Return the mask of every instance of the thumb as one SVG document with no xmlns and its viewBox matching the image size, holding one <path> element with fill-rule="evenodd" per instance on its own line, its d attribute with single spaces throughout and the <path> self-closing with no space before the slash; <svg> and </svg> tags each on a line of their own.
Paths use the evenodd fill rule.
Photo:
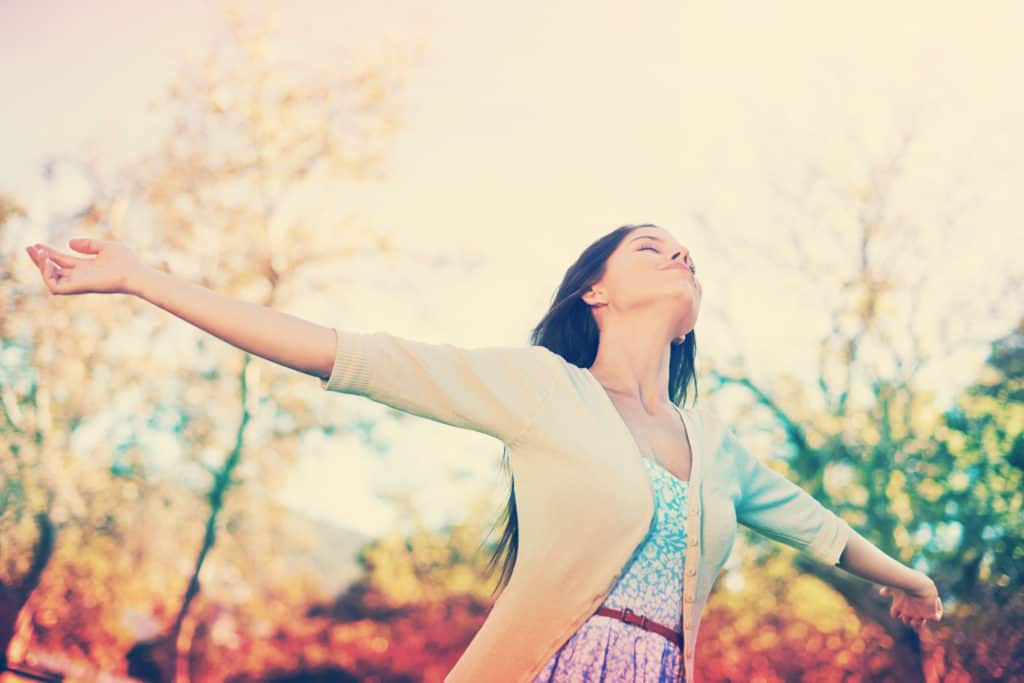
<svg viewBox="0 0 1024 683">
<path fill-rule="evenodd" d="M 74 238 L 69 241 L 69 246 L 77 251 L 84 253 L 96 254 L 100 252 L 102 247 L 101 241 L 99 240 L 87 238 Z"/>
</svg>

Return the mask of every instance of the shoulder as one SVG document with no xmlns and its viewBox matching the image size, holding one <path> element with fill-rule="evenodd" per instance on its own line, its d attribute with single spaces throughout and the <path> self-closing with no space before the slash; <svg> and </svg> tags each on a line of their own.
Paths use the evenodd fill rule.
<svg viewBox="0 0 1024 683">
<path fill-rule="evenodd" d="M 527 345 L 516 347 L 504 347 L 508 352 L 531 371 L 540 373 L 547 376 L 556 371 L 563 372 L 567 363 L 560 355 L 541 345 Z"/>
<path fill-rule="evenodd" d="M 529 345 L 488 347 L 488 352 L 492 353 L 512 371 L 520 375 L 520 379 L 540 388 L 548 395 L 556 392 L 575 367 L 560 355 L 542 345 L 530 344 Z"/>
<path fill-rule="evenodd" d="M 563 356 L 542 345 L 534 344 L 517 348 L 517 353 L 522 356 L 523 362 L 528 363 L 535 369 L 542 372 L 564 375 L 581 372 L 582 369 L 566 360 Z"/>
<path fill-rule="evenodd" d="M 578 404 L 586 406 L 601 405 L 607 400 L 603 392 L 598 392 L 599 386 L 587 369 L 568 360 L 559 353 L 541 345 L 530 345 L 525 354 L 530 366 L 530 371 L 537 373 L 538 384 L 544 387 L 552 402 L 561 404 L 555 411 L 563 409 L 569 404 Z"/>
</svg>

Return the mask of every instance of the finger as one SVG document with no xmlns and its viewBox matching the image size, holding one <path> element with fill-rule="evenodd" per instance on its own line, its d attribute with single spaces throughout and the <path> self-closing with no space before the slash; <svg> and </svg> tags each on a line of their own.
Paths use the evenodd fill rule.
<svg viewBox="0 0 1024 683">
<path fill-rule="evenodd" d="M 45 278 L 51 292 L 61 294 L 67 292 L 67 274 L 55 263 L 51 259 L 46 259 L 45 266 Z"/>
<path fill-rule="evenodd" d="M 37 245 L 26 248 L 26 250 L 33 261 L 42 273 L 44 271 L 46 252 Z"/>
<path fill-rule="evenodd" d="M 45 245 L 36 245 L 42 255 L 48 257 L 58 264 L 64 267 L 73 268 L 78 263 L 83 262 L 83 259 L 79 259 L 62 253 Z"/>
<path fill-rule="evenodd" d="M 45 284 L 52 293 L 55 290 L 56 280 L 55 266 L 51 260 L 45 257 L 42 257 L 42 261 L 41 268 Z"/>
<path fill-rule="evenodd" d="M 85 253 L 98 254 L 101 250 L 103 241 L 90 238 L 74 238 L 69 241 L 69 246 L 77 251 Z"/>
</svg>

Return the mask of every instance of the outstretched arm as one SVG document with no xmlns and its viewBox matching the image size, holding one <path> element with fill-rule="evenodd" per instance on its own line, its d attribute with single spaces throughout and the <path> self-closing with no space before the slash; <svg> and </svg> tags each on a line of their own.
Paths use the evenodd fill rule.
<svg viewBox="0 0 1024 683">
<path fill-rule="evenodd" d="M 723 444 L 735 459 L 741 482 L 741 495 L 737 505 L 737 521 L 764 535 L 804 551 L 825 564 L 836 565 L 865 579 L 883 584 L 882 594 L 895 596 L 889 612 L 892 616 L 911 626 L 919 626 L 929 619 L 941 619 L 942 607 L 934 582 L 922 572 L 909 568 L 887 555 L 850 527 L 847 522 L 830 511 L 803 489 L 750 454 L 730 428 L 724 433 Z"/>
<path fill-rule="evenodd" d="M 269 307 L 235 298 L 154 268 L 144 268 L 130 284 L 138 296 L 238 348 L 291 369 L 324 379 L 329 376 L 334 358 L 335 334 L 333 329 Z"/>
<path fill-rule="evenodd" d="M 542 346 L 498 346 L 469 348 L 411 340 L 383 332 L 361 333 L 322 326 L 268 307 L 240 300 L 142 264 L 128 247 L 112 240 L 72 239 L 71 248 L 96 257 L 91 259 L 70 256 L 43 245 L 27 250 L 43 274 L 45 284 L 53 294 L 120 293 L 136 295 L 236 347 L 289 368 L 319 377 L 324 390 L 362 395 L 394 408 L 450 425 L 487 433 L 511 445 L 523 438 L 547 405 L 547 394 L 561 358 Z"/>
<path fill-rule="evenodd" d="M 25 249 L 40 271 L 45 285 L 53 295 L 67 295 L 94 293 L 128 294 L 138 296 L 234 346 L 294 370 L 324 378 L 330 374 L 334 358 L 335 334 L 332 329 L 271 308 L 231 297 L 144 264 L 128 246 L 117 241 L 75 237 L 68 244 L 75 251 L 93 256 L 88 258 L 66 254 L 47 245 L 37 244 Z"/>
<path fill-rule="evenodd" d="M 754 457 L 739 440 L 732 428 L 725 428 L 720 447 L 724 456 L 730 458 L 734 464 L 739 484 L 739 496 L 736 502 L 736 521 L 765 536 L 800 550 L 821 563 L 831 566 L 837 565 L 852 532 L 848 523 L 823 505 L 802 488 Z"/>
<path fill-rule="evenodd" d="M 550 406 L 547 398 L 560 358 L 543 346 L 499 346 L 467 347 L 409 339 L 381 331 L 371 333 L 337 330 L 338 340 L 333 368 L 329 378 L 320 384 L 327 390 L 362 395 L 399 410 L 446 424 L 488 434 L 512 446 L 524 437 L 541 413 Z"/>
<path fill-rule="evenodd" d="M 863 578 L 885 585 L 880 595 L 892 595 L 894 599 L 890 607 L 890 615 L 913 627 L 921 626 L 925 621 L 941 619 L 943 609 L 936 585 L 933 580 L 921 571 L 909 568 L 888 555 L 857 532 L 851 530 L 851 536 L 839 562 L 840 567 Z"/>
</svg>

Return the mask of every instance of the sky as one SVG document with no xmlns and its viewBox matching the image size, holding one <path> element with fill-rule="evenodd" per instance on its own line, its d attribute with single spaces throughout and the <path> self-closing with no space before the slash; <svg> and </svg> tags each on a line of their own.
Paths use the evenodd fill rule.
<svg viewBox="0 0 1024 683">
<path fill-rule="evenodd" d="M 1021 311 L 1010 302 L 978 302 L 1009 273 L 1019 272 L 1020 222 L 1015 192 L 1021 187 L 1024 144 L 1024 96 L 1015 85 L 1024 51 L 1016 33 L 1024 14 L 1018 3 L 872 2 L 843 5 L 808 2 L 755 3 L 650 1 L 644 3 L 529 0 L 514 3 L 303 0 L 280 5 L 281 48 L 295 63 L 328 70 L 342 59 L 371 57 L 392 46 L 418 45 L 421 52 L 407 79 L 405 122 L 391 153 L 388 182 L 368 185 L 344 200 L 399 237 L 404 247 L 427 250 L 439 244 L 483 265 L 474 271 L 410 271 L 401 276 L 414 293 L 398 301 L 378 293 L 375 305 L 338 313 L 311 305 L 300 309 L 322 322 L 460 344 L 525 343 L 527 330 L 541 317 L 566 267 L 591 240 L 624 223 L 653 222 L 671 230 L 694 254 L 705 290 L 699 326 L 702 353 L 719 360 L 742 352 L 757 378 L 784 370 L 811 381 L 817 341 L 830 322 L 815 280 L 772 263 L 766 255 L 783 250 L 783 229 L 815 220 L 837 227 L 840 238 L 812 230 L 801 239 L 827 272 L 851 267 L 858 233 L 849 215 L 839 215 L 817 188 L 804 207 L 778 193 L 807 187 L 808 168 L 822 168 L 843 197 L 865 192 L 865 170 L 883 165 L 908 119 L 919 122 L 893 216 L 922 232 L 899 249 L 896 272 L 941 273 L 921 309 L 937 316 L 952 305 L 994 307 L 994 313 L 957 316 L 990 338 L 1006 332 Z M 5 84 L 0 190 L 13 193 L 40 218 L 82 200 L 73 178 L 47 184 L 39 173 L 41 159 L 91 148 L 110 161 L 140 156 L 158 139 L 159 113 L 150 110 L 184 61 L 202 54 L 215 33 L 215 6 L 201 2 L 2 2 L 0 8 L 0 74 Z M 395 512 L 374 493 L 399 481 L 439 480 L 420 489 L 417 500 L 437 523 L 462 511 L 468 489 L 442 480 L 448 467 L 469 467 L 476 482 L 493 480 L 496 502 L 508 492 L 495 466 L 501 445 L 487 437 L 419 419 L 386 428 L 395 458 L 367 456 L 353 437 L 317 445 L 282 490 L 283 500 L 312 514 L 374 534 L 393 524 Z M 983 348 L 975 346 L 943 361 L 924 379 L 944 398 L 974 376 Z M 928 237 L 952 207 L 969 206 L 966 222 L 951 238 Z M 334 410 L 352 409 L 351 397 L 330 396 Z"/>
</svg>

